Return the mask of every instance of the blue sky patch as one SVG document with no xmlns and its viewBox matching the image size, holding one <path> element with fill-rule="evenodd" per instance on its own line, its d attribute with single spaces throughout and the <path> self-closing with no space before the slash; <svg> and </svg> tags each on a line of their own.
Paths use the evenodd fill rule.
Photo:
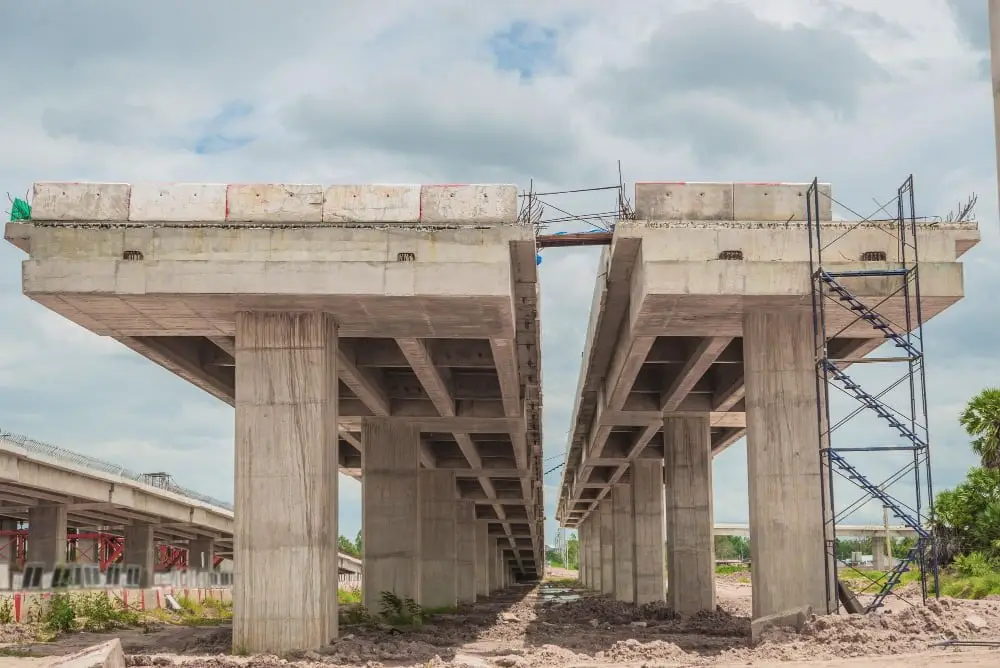
<svg viewBox="0 0 1000 668">
<path fill-rule="evenodd" d="M 516 71 L 523 79 L 530 79 L 538 70 L 549 68 L 555 64 L 558 39 L 558 30 L 527 21 L 518 20 L 508 25 L 508 27 L 496 33 L 489 39 L 488 43 L 498 68 L 505 71 Z"/>
<path fill-rule="evenodd" d="M 254 141 L 256 137 L 245 132 L 237 132 L 231 126 L 247 118 L 253 113 L 254 109 L 252 105 L 241 102 L 232 102 L 223 106 L 219 112 L 205 122 L 196 139 L 192 148 L 195 153 L 201 155 L 210 155 L 228 152 L 244 147 Z"/>
</svg>

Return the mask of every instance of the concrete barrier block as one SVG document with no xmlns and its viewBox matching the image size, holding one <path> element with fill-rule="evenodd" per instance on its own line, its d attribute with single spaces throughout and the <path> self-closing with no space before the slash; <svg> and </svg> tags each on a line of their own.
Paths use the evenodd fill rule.
<svg viewBox="0 0 1000 668">
<path fill-rule="evenodd" d="M 759 643 L 765 630 L 773 628 L 791 628 L 800 633 L 812 615 L 812 607 L 807 605 L 760 617 L 751 621 L 751 644 L 755 645 Z"/>
<path fill-rule="evenodd" d="M 404 185 L 334 185 L 327 189 L 324 200 L 323 215 L 323 222 L 366 223 L 416 223 L 420 222 L 421 192 L 420 186 Z"/>
<path fill-rule="evenodd" d="M 47 664 L 52 668 L 125 668 L 126 662 L 120 639 L 115 639 L 96 645 L 70 655 L 61 657 Z"/>
<path fill-rule="evenodd" d="M 672 183 L 639 182 L 635 186 L 635 217 L 640 220 L 665 221 L 733 220 L 733 184 L 708 182 Z"/>
<path fill-rule="evenodd" d="M 230 184 L 228 188 L 227 198 L 228 202 L 227 220 L 231 222 L 289 223 L 322 222 L 324 189 L 321 185 L 296 184 Z"/>
<path fill-rule="evenodd" d="M 33 189 L 31 220 L 36 221 L 128 221 L 131 185 L 119 183 L 72 183 L 40 182 L 34 184 Z"/>
<path fill-rule="evenodd" d="M 517 222 L 518 206 L 517 187 L 513 185 L 426 185 L 421 188 L 420 196 L 421 222 L 429 224 L 474 224 L 489 225 L 512 224 Z"/>
<path fill-rule="evenodd" d="M 136 222 L 225 222 L 226 218 L 227 185 L 222 184 L 150 183 L 132 184 L 129 220 Z"/>
<path fill-rule="evenodd" d="M 807 217 L 806 204 L 806 197 L 810 184 L 806 183 L 735 183 L 733 197 L 734 220 L 745 221 L 805 221 Z M 819 220 L 827 221 L 832 220 L 831 184 L 819 184 Z"/>
</svg>

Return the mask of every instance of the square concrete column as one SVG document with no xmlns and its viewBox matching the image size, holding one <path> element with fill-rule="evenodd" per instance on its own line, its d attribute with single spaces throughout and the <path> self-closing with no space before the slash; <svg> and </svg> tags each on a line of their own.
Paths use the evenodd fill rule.
<svg viewBox="0 0 1000 668">
<path fill-rule="evenodd" d="M 601 523 L 599 507 L 595 505 L 588 516 L 588 522 L 590 525 L 590 543 L 589 558 L 591 578 L 592 583 L 590 588 L 596 591 L 602 591 L 602 549 L 600 537 L 600 527 Z"/>
<path fill-rule="evenodd" d="M 141 588 L 153 587 L 156 559 L 156 548 L 154 540 L 154 525 L 144 522 L 133 521 L 133 524 L 124 527 L 123 552 L 123 557 L 122 561 L 125 566 L 137 566 L 141 567 L 139 584 Z"/>
<path fill-rule="evenodd" d="M 503 588 L 502 584 L 501 569 L 501 553 L 498 540 L 491 536 L 489 539 L 489 553 L 490 587 L 491 592 L 498 592 Z"/>
<path fill-rule="evenodd" d="M 28 533 L 26 562 L 42 562 L 46 570 L 50 570 L 57 565 L 66 563 L 67 553 L 67 507 L 63 505 L 29 507 L 28 514 Z"/>
<path fill-rule="evenodd" d="M 586 528 L 586 521 L 577 526 L 578 558 L 578 579 L 585 587 L 589 587 L 589 576 L 587 564 L 587 551 Z"/>
<path fill-rule="evenodd" d="M 476 577 L 476 591 L 477 597 L 484 598 L 489 596 L 491 590 L 490 585 L 490 566 L 489 568 L 490 556 L 488 526 L 487 522 L 482 522 L 476 521 L 475 527 L 476 537 L 476 548 L 477 552 L 475 565 Z"/>
<path fill-rule="evenodd" d="M 614 486 L 611 493 L 614 531 L 614 595 L 616 600 L 632 603 L 635 598 L 635 583 L 634 560 L 635 551 L 634 530 L 634 511 L 631 484 L 618 483 Z"/>
<path fill-rule="evenodd" d="M 664 418 L 664 475 L 666 526 L 668 602 L 675 613 L 689 615 L 702 611 L 714 611 L 716 607 L 714 578 L 715 569 L 712 495 L 712 460 L 709 416 L 679 417 Z"/>
<path fill-rule="evenodd" d="M 280 654 L 293 649 L 315 649 L 337 637 L 338 511 L 338 411 L 337 326 L 330 316 L 322 313 L 242 312 L 236 314 L 235 359 L 236 385 L 235 514 L 234 536 L 233 647 L 254 653 Z"/>
<path fill-rule="evenodd" d="M 812 317 L 808 310 L 749 311 L 744 314 L 744 361 L 747 419 L 747 453 L 754 618 L 810 604 L 817 614 L 828 612 L 821 477 L 819 426 Z"/>
<path fill-rule="evenodd" d="M 213 538 L 190 539 L 188 547 L 188 569 L 196 571 L 209 572 L 214 570 L 214 549 L 215 547 Z"/>
<path fill-rule="evenodd" d="M 890 556 L 891 552 L 889 552 L 886 543 L 886 538 L 876 536 L 872 538 L 872 548 L 873 562 L 872 567 L 876 570 L 885 571 L 891 568 L 890 563 Z"/>
<path fill-rule="evenodd" d="M 98 538 L 77 538 L 75 544 L 74 562 L 84 564 L 99 564 L 100 560 L 100 542 Z"/>
<path fill-rule="evenodd" d="M 17 551 L 17 540 L 14 533 L 18 527 L 18 521 L 14 519 L 0 519 L 0 531 L 4 532 L 0 537 L 0 561 L 8 565 L 11 573 L 18 564 Z M 11 582 L 7 582 L 8 589 Z"/>
<path fill-rule="evenodd" d="M 635 601 L 637 605 L 665 600 L 664 566 L 663 483 L 663 462 L 657 459 L 640 459 L 631 463 L 631 475 L 634 512 L 635 576 Z"/>
<path fill-rule="evenodd" d="M 458 602 L 463 603 L 474 603 L 476 599 L 476 521 L 474 500 L 458 500 L 456 509 L 457 515 L 456 520 L 457 552 Z"/>
<path fill-rule="evenodd" d="M 457 606 L 457 587 L 458 581 L 456 527 L 456 479 L 454 471 L 423 469 L 419 473 L 421 589 L 420 605 L 429 610 L 453 608 Z"/>
<path fill-rule="evenodd" d="M 599 515 L 600 520 L 599 532 L 601 547 L 601 590 L 604 594 L 615 595 L 615 547 L 614 520 L 611 497 L 606 497 L 600 502 Z"/>
<path fill-rule="evenodd" d="M 419 463 L 420 435 L 417 429 L 404 421 L 388 418 L 365 417 L 362 421 L 362 475 L 363 587 L 364 605 L 375 614 L 381 610 L 381 593 L 388 591 L 402 599 L 421 600 L 421 592 Z"/>
</svg>

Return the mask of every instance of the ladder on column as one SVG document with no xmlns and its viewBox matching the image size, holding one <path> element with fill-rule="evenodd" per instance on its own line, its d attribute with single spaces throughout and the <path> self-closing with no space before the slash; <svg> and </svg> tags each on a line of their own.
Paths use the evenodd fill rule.
<svg viewBox="0 0 1000 668">
<path fill-rule="evenodd" d="M 826 581 L 836 583 L 836 525 L 840 516 L 835 512 L 833 474 L 837 473 L 863 491 L 864 496 L 845 510 L 847 514 L 867 500 L 877 500 L 917 536 L 916 544 L 888 571 L 867 611 L 877 610 L 914 562 L 920 562 L 922 595 L 927 596 L 926 560 L 929 556 L 934 575 L 934 594 L 938 593 L 935 541 L 928 519 L 933 515 L 933 498 L 930 478 L 926 396 L 924 389 L 923 341 L 916 231 L 912 175 L 897 189 L 895 221 L 865 219 L 845 231 L 837 227 L 828 244 L 824 245 L 819 182 L 815 178 L 806 194 L 806 215 L 809 243 L 814 327 L 817 343 L 817 387 L 836 387 L 876 416 L 896 433 L 904 444 L 881 447 L 833 447 L 832 432 L 863 409 L 859 409 L 831 428 L 827 392 L 820 392 L 817 401 L 822 456 L 826 465 L 827 491 L 824 497 L 825 521 L 832 529 L 826 541 L 832 556 L 833 577 Z M 909 416 L 882 399 L 888 390 L 872 395 L 842 368 L 856 360 L 838 360 L 829 354 L 831 341 L 859 323 L 865 323 L 903 353 L 898 357 L 873 358 L 865 362 L 906 363 L 910 383 Z M 845 454 L 880 451 L 911 451 L 913 459 L 904 469 L 914 472 L 914 503 L 912 508 L 886 490 L 903 476 L 895 476 L 881 484 L 873 484 Z M 887 260 L 888 250 L 878 260 L 864 253 L 861 260 L 870 263 L 867 268 L 823 266 L 823 250 L 856 229 L 869 230 L 877 226 L 897 241 L 896 257 Z M 900 286 L 872 308 L 850 289 L 853 279 L 888 278 Z M 848 324 L 838 329 L 829 323 L 825 303 L 837 303 L 836 314 L 842 317 L 844 309 L 851 314 Z M 894 308 L 892 317 L 877 311 L 877 307 L 889 301 Z M 923 488 L 925 482 L 929 513 L 922 512 Z M 845 262 L 841 253 L 835 253 L 837 264 Z M 921 467 L 927 467 L 923 479 Z"/>
</svg>

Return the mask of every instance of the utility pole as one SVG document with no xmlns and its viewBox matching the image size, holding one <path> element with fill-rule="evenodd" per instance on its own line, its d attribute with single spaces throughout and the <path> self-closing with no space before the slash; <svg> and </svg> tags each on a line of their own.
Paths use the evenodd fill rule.
<svg viewBox="0 0 1000 668">
<path fill-rule="evenodd" d="M 889 532 L 889 509 L 885 505 L 883 508 L 883 521 L 885 533 L 885 547 L 887 559 L 887 564 L 895 565 L 894 562 L 892 550 L 892 541 Z"/>
<path fill-rule="evenodd" d="M 998 191 L 1000 191 L 1000 87 L 1000 38 L 1000 0 L 989 0 L 988 4 L 990 43 L 992 92 L 994 104 L 995 136 L 998 171 Z"/>
</svg>

